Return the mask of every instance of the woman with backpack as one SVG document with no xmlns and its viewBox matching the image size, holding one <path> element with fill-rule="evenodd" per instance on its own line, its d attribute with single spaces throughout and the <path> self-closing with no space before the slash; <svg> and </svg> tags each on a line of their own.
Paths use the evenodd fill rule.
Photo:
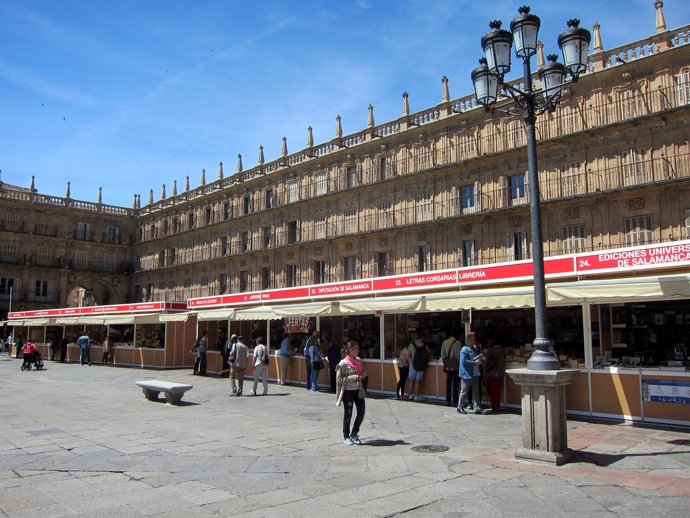
<svg viewBox="0 0 690 518">
<path fill-rule="evenodd" d="M 428 352 L 422 338 L 421 337 L 414 340 L 407 349 L 409 365 L 409 377 L 411 384 L 409 396 L 409 400 L 414 401 L 423 401 L 423 398 L 419 396 L 419 388 L 426 368 L 428 364 Z"/>
</svg>

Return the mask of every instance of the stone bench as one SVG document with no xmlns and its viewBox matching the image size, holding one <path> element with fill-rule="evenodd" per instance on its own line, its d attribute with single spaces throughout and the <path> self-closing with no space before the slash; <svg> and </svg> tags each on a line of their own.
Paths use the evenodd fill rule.
<svg viewBox="0 0 690 518">
<path fill-rule="evenodd" d="M 142 388 L 146 399 L 153 401 L 157 401 L 160 392 L 164 392 L 167 404 L 179 404 L 185 392 L 193 388 L 193 385 L 156 380 L 145 380 L 143 381 L 137 381 L 136 385 Z"/>
</svg>

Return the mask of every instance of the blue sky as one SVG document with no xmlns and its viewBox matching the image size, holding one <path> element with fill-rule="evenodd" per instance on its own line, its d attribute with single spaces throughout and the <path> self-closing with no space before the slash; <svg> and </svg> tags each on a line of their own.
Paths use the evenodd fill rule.
<svg viewBox="0 0 690 518">
<path fill-rule="evenodd" d="M 216 178 L 220 159 L 227 177 L 235 171 L 239 152 L 246 170 L 256 165 L 259 145 L 263 145 L 267 162 L 279 157 L 282 137 L 286 135 L 290 154 L 306 147 L 307 127 L 312 125 L 316 144 L 335 137 L 336 116 L 340 113 L 345 134 L 366 128 L 368 104 L 374 105 L 376 124 L 400 117 L 403 91 L 409 92 L 412 112 L 440 103 L 443 74 L 448 77 L 452 99 L 472 93 L 470 74 L 481 54 L 480 40 L 492 18 L 503 19 L 505 28 L 523 2 L 500 0 L 343 0 L 337 1 L 293 0 L 0 0 L 0 166 L 3 182 L 28 187 L 34 174 L 39 192 L 62 197 L 70 180 L 72 198 L 94 202 L 102 186 L 104 203 L 131 207 L 134 192 L 140 194 L 145 205 L 151 188 L 157 201 L 164 183 L 169 197 L 175 179 L 181 192 L 187 174 L 192 188 L 199 185 L 201 168 L 205 168 L 208 183 Z M 541 0 L 529 3 L 542 21 L 540 36 L 548 53 L 558 51 L 556 40 L 569 18 L 578 17 L 588 30 L 598 20 L 605 49 L 649 36 L 656 30 L 653 0 L 582 0 L 577 3 Z M 690 1 L 665 0 L 664 11 L 669 29 L 690 23 Z"/>
</svg>

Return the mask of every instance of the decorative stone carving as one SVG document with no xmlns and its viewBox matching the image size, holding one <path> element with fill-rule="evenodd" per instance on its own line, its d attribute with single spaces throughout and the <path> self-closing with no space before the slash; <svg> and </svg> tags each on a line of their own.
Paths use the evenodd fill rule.
<svg viewBox="0 0 690 518">
<path fill-rule="evenodd" d="M 381 247 L 386 247 L 388 242 L 387 238 L 379 238 L 378 241 L 378 246 Z"/>
<path fill-rule="evenodd" d="M 462 234 L 467 235 L 471 234 L 472 232 L 472 224 L 468 223 L 464 223 L 466 224 L 462 224 L 461 229 Z"/>
<path fill-rule="evenodd" d="M 247 266 L 247 261 L 246 259 L 242 259 L 240 264 L 242 268 Z"/>
<path fill-rule="evenodd" d="M 349 251 L 348 252 L 353 250 L 353 244 L 350 242 L 349 242 L 345 244 L 345 251 Z"/>
<path fill-rule="evenodd" d="M 511 228 L 517 228 L 522 226 L 523 224 L 523 217 L 521 216 L 511 216 L 510 220 L 510 224 Z"/>
<path fill-rule="evenodd" d="M 571 207 L 565 209 L 564 214 L 565 219 L 569 219 L 570 220 L 579 218 L 580 214 L 580 208 L 578 207 Z"/>
<path fill-rule="evenodd" d="M 425 240 L 427 236 L 426 232 L 422 231 L 418 231 L 420 232 L 417 232 L 417 240 L 421 242 L 425 241 Z"/>
<path fill-rule="evenodd" d="M 628 206 L 629 210 L 633 211 L 637 210 L 641 210 L 645 208 L 645 202 L 644 198 L 633 198 L 628 201 Z"/>
</svg>

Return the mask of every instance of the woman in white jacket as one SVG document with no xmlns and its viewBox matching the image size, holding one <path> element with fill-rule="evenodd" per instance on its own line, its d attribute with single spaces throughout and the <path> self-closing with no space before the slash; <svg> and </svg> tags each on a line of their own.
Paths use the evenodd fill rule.
<svg viewBox="0 0 690 518">
<path fill-rule="evenodd" d="M 357 355 L 359 351 L 359 346 L 357 342 L 351 341 L 345 345 L 345 357 L 341 360 L 336 368 L 336 405 L 344 404 L 343 432 L 344 443 L 348 445 L 361 444 L 358 433 L 365 414 L 365 392 L 362 381 L 367 377 L 367 372 L 363 363 Z M 350 429 L 353 407 L 356 407 L 357 414 L 353 425 Z"/>
</svg>

